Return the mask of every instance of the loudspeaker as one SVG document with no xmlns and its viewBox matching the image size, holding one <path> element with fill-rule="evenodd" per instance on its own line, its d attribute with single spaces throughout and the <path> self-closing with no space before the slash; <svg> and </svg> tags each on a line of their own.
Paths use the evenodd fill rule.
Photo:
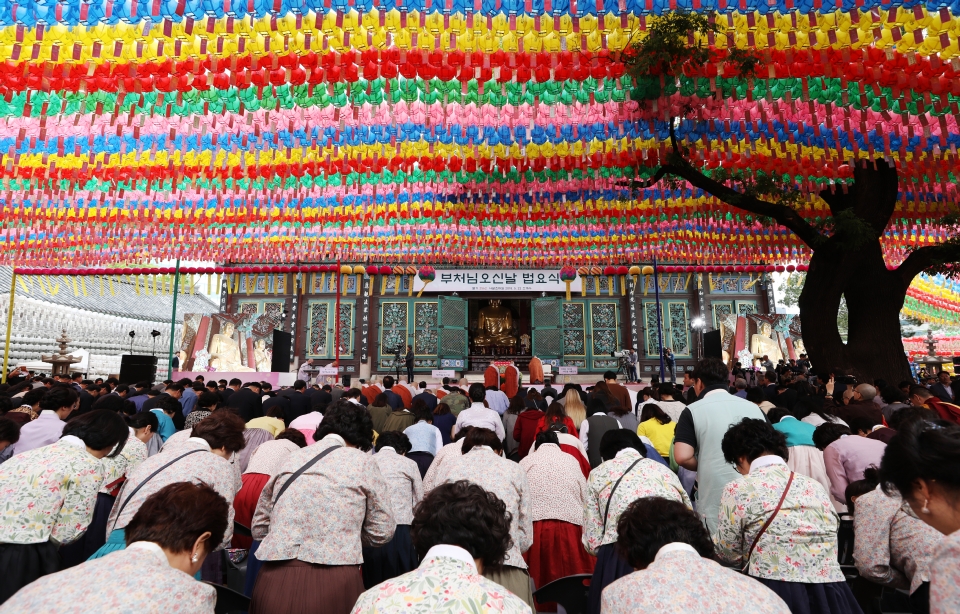
<svg viewBox="0 0 960 614">
<path fill-rule="evenodd" d="M 121 360 L 121 366 L 119 376 L 120 383 L 129 385 L 144 381 L 152 383 L 156 382 L 157 362 L 157 357 L 145 355 L 122 355 Z"/>
<path fill-rule="evenodd" d="M 349 389 L 351 384 L 352 376 L 348 374 L 344 374 L 346 375 L 342 375 L 341 380 L 342 384 L 345 389 Z"/>
<path fill-rule="evenodd" d="M 272 347 L 271 370 L 274 372 L 289 372 L 290 368 L 290 357 L 292 341 L 292 334 L 276 329 L 274 329 L 273 334 Z"/>
<path fill-rule="evenodd" d="M 716 330 L 703 333 L 703 344 L 704 342 L 703 355 L 706 357 L 711 357 L 722 358 L 722 351 L 721 334 L 719 330 Z"/>
</svg>

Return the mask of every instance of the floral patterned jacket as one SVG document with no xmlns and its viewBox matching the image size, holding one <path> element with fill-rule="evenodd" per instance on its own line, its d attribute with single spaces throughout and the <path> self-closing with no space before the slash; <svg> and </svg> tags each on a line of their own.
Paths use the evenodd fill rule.
<svg viewBox="0 0 960 614">
<path fill-rule="evenodd" d="M 107 537 L 112 530 L 125 528 L 147 498 L 169 484 L 180 482 L 204 483 L 210 486 L 226 499 L 229 506 L 228 510 L 227 527 L 221 547 L 228 548 L 232 538 L 234 515 L 233 500 L 241 485 L 239 472 L 236 466 L 229 461 L 211 452 L 209 444 L 204 440 L 197 438 L 191 438 L 175 448 L 150 457 L 129 473 L 113 507 L 107 525 Z M 129 502 L 123 505 L 140 483 L 169 462 L 192 450 L 200 451 L 181 458 L 152 478 L 130 498 Z M 119 513 L 122 505 L 123 511 Z"/>
<path fill-rule="evenodd" d="M 930 614 L 955 614 L 960 611 L 960 531 L 947 535 L 937 550 L 931 563 L 930 606 Z"/>
<path fill-rule="evenodd" d="M 43 543 L 49 540 L 62 544 L 73 542 L 85 532 L 92 519 L 97 493 L 103 481 L 102 463 L 87 451 L 83 442 L 75 437 L 65 437 L 55 443 L 16 455 L 0 466 L 0 543 L 29 544 Z"/>
<path fill-rule="evenodd" d="M 751 556 L 747 573 L 758 578 L 806 583 L 844 582 L 845 578 L 839 566 L 837 551 L 837 534 L 839 520 L 822 485 L 812 479 L 797 473 L 779 512 L 760 539 Z M 722 493 L 717 532 L 714 537 L 718 558 L 738 568 L 742 567 L 751 545 L 762 526 L 775 509 L 783 493 L 790 474 L 790 468 L 778 457 L 779 462 L 752 469 L 750 473 L 727 484 Z"/>
<path fill-rule="evenodd" d="M 603 463 L 591 471 L 587 484 L 587 497 L 585 502 L 583 544 L 588 553 L 595 555 L 602 545 L 615 543 L 617 539 L 617 524 L 619 517 L 633 501 L 645 497 L 662 497 L 680 502 L 692 509 L 692 504 L 676 475 L 661 463 L 643 458 L 639 452 L 633 449 L 624 449 L 616 457 Z M 614 485 L 636 460 L 640 460 L 624 477 L 617 488 L 609 507 L 609 515 L 604 532 L 604 514 Z"/>
<path fill-rule="evenodd" d="M 331 434 L 319 441 L 291 454 L 278 473 L 268 481 L 261 494 L 252 522 L 253 539 L 263 541 L 257 551 L 257 558 L 264 561 L 297 559 L 309 563 L 329 565 L 355 565 L 363 562 L 361 545 L 379 546 L 387 543 L 394 535 L 396 524 L 392 514 L 389 488 L 373 456 L 354 448 L 346 447 L 341 437 Z M 294 473 L 309 461 L 333 445 L 340 447 L 306 470 L 277 500 L 281 489 Z"/>
<path fill-rule="evenodd" d="M 126 475 L 134 470 L 148 458 L 147 446 L 131 433 L 126 442 L 123 449 L 119 455 L 112 458 L 106 457 L 101 460 L 104 476 L 104 480 L 100 492 L 105 494 L 116 495 L 121 487 Z"/>
<path fill-rule="evenodd" d="M 423 497 L 422 480 L 416 462 L 397 453 L 393 448 L 385 446 L 373 456 L 388 485 L 391 503 L 391 508 L 397 525 L 411 525 L 413 518 L 413 510 Z"/>
<path fill-rule="evenodd" d="M 897 588 L 915 591 L 922 583 L 930 580 L 930 562 L 937 548 L 943 539 L 943 535 L 925 523 L 907 514 L 902 508 L 904 503 L 899 496 L 888 496 L 879 488 L 858 498 L 855 505 L 854 527 L 855 531 L 854 556 L 856 566 L 861 576 L 868 580 Z"/>
<path fill-rule="evenodd" d="M 702 557 L 687 544 L 669 544 L 659 551 L 654 561 L 645 570 L 632 573 L 607 586 L 602 593 L 602 614 L 763 614 L 790 614 L 789 608 L 775 593 L 759 582 Z"/>
<path fill-rule="evenodd" d="M 147 542 L 135 542 L 127 548 L 87 562 L 63 571 L 45 576 L 23 588 L 0 607 L 0 613 L 7 614 L 31 612 L 55 612 L 59 614 L 84 614 L 92 612 L 112 613 L 133 612 L 140 614 L 213 614 L 216 601 L 215 589 L 170 566 L 162 550 L 155 544 Z"/>
<path fill-rule="evenodd" d="M 533 531 L 531 511 L 531 498 L 526 475 L 519 465 L 500 456 L 487 447 L 481 446 L 470 450 L 467 454 L 448 460 L 443 470 L 441 483 L 465 480 L 474 483 L 495 494 L 506 504 L 506 509 L 512 516 L 510 533 L 513 542 L 507 554 L 504 565 L 526 569 L 527 565 L 522 556 L 533 544 Z"/>
<path fill-rule="evenodd" d="M 362 594 L 355 605 L 352 614 L 430 614 L 437 612 L 490 614 L 526 614 L 532 611 L 526 603 L 503 587 L 478 574 L 473 562 L 463 558 L 436 554 L 437 550 L 452 547 L 440 546 L 429 550 L 424 560 L 417 569 L 382 583 Z"/>
</svg>

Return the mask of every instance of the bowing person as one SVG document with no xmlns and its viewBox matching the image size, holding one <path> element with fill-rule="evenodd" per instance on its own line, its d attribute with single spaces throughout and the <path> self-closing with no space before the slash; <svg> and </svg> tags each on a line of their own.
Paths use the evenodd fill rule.
<svg viewBox="0 0 960 614">
<path fill-rule="evenodd" d="M 485 577 L 503 586 L 522 599 L 532 608 L 534 605 L 527 565 L 522 556 L 532 545 L 533 531 L 531 516 L 529 487 L 524 470 L 516 463 L 502 457 L 502 442 L 497 433 L 489 429 L 475 427 L 463 440 L 462 455 L 450 459 L 440 473 L 442 482 L 469 481 L 496 495 L 505 505 L 511 517 L 511 532 L 512 544 L 507 553 L 507 558 L 501 568 L 484 570 Z"/>
<path fill-rule="evenodd" d="M 393 538 L 387 544 L 377 547 L 363 547 L 363 568 L 364 588 L 371 588 L 383 581 L 404 574 L 417 566 L 418 559 L 410 537 L 410 524 L 413 518 L 413 510 L 423 497 L 423 489 L 420 471 L 416 462 L 407 456 L 412 445 L 406 434 L 388 430 L 377 438 L 375 460 L 388 485 L 392 512 L 397 525 Z M 430 414 L 424 406 L 421 410 Z"/>
<path fill-rule="evenodd" d="M 625 614 L 646 613 L 671 614 L 790 614 L 789 608 L 775 593 L 755 580 L 720 565 L 715 560 L 714 545 L 699 516 L 682 503 L 658 497 L 647 497 L 635 501 L 621 514 L 617 524 L 618 537 L 617 547 L 621 555 L 636 571 L 607 586 L 602 593 L 602 610 L 604 614 Z"/>
<path fill-rule="evenodd" d="M 115 502 L 107 524 L 109 532 L 106 544 L 90 558 L 98 558 L 116 550 L 125 549 L 124 529 L 149 496 L 169 484 L 177 482 L 204 483 L 212 487 L 230 503 L 228 524 L 222 546 L 229 547 L 233 529 L 234 514 L 232 503 L 241 483 L 239 469 L 233 462 L 235 453 L 242 449 L 245 443 L 243 436 L 244 421 L 232 411 L 217 411 L 197 424 L 193 429 L 190 437 L 174 448 L 150 457 L 128 476 Z M 210 550 L 216 550 L 219 546 L 215 545 Z"/>
<path fill-rule="evenodd" d="M 587 496 L 584 515 L 583 545 L 588 553 L 598 557 L 589 591 L 590 613 L 600 613 L 600 601 L 603 588 L 617 579 L 631 573 L 632 569 L 616 550 L 618 518 L 630 503 L 639 498 L 657 496 L 676 501 L 692 509 L 690 500 L 676 475 L 661 463 L 647 457 L 647 448 L 635 432 L 625 429 L 606 431 L 600 443 L 598 451 L 603 462 L 591 472 L 587 481 Z"/>
<path fill-rule="evenodd" d="M 260 542 L 255 557 L 263 564 L 252 592 L 250 614 L 296 614 L 307 611 L 321 611 L 325 614 L 347 614 L 364 589 L 360 567 L 363 545 L 374 546 L 386 544 L 392 539 L 396 526 L 392 513 L 389 487 L 373 456 L 369 455 L 373 434 L 371 418 L 365 407 L 343 400 L 328 410 L 314 435 L 316 443 L 293 453 L 263 489 L 252 523 L 253 539 Z"/>
<path fill-rule="evenodd" d="M 511 520 L 504 502 L 494 494 L 466 480 L 456 482 L 442 484 L 433 489 L 416 508 L 411 527 L 412 539 L 422 562 L 417 569 L 378 585 L 362 594 L 352 609 L 352 614 L 433 614 L 437 612 L 500 614 L 530 614 L 530 606 L 502 586 L 482 575 L 500 566 L 506 560 L 511 544 Z"/>
<path fill-rule="evenodd" d="M 40 579 L 21 590 L 0 608 L 3 614 L 34 612 L 65 613 L 97 612 L 110 613 L 116 612 L 213 614 L 217 596 L 212 586 L 194 579 L 207 555 L 222 541 L 228 525 L 229 504 L 216 490 L 204 484 L 178 482 L 164 486 L 146 499 L 126 527 L 126 548 Z"/>
<path fill-rule="evenodd" d="M 90 524 L 99 491 L 103 482 L 102 457 L 121 454 L 129 432 L 124 420 L 116 413 L 106 410 L 95 410 L 77 417 L 64 425 L 62 436 L 55 443 L 18 454 L 0 466 L 0 499 L 3 503 L 3 512 L 0 516 L 0 589 L 0 603 L 4 602 L 21 588 L 40 577 L 58 571 L 60 563 L 57 547 L 77 540 Z"/>
<path fill-rule="evenodd" d="M 824 487 L 811 478 L 791 471 L 786 462 L 788 454 L 785 437 L 764 419 L 745 418 L 729 428 L 722 440 L 721 447 L 725 459 L 742 476 L 725 485 L 722 492 L 715 541 L 718 559 L 740 569 L 772 590 L 795 612 L 816 612 L 820 614 L 861 614 L 861 610 L 848 585 L 838 563 L 837 535 L 839 520 Z"/>
</svg>

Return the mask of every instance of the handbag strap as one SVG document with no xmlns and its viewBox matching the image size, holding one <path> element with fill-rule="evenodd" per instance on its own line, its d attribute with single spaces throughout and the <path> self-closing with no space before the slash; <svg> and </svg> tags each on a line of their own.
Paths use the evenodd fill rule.
<svg viewBox="0 0 960 614">
<path fill-rule="evenodd" d="M 793 481 L 795 473 L 791 471 L 784 490 L 776 507 L 770 517 L 765 521 L 750 547 L 741 572 L 746 572 L 749 565 L 752 554 L 756 547 L 760 539 L 778 514 L 781 508 Z"/>
<path fill-rule="evenodd" d="M 325 450 L 300 467 L 284 484 L 274 499 L 274 505 L 294 481 L 295 481 L 307 470 L 333 451 L 342 447 L 343 446 L 335 445 Z"/>
<path fill-rule="evenodd" d="M 206 450 L 201 449 L 192 450 L 180 456 L 165 464 L 152 473 L 135 487 L 128 497 L 124 500 L 120 507 L 114 522 L 114 530 L 126 506 L 129 502 L 145 484 L 164 470 L 183 458 L 192 454 L 205 451 Z"/>
<path fill-rule="evenodd" d="M 643 456 L 628 467 L 616 482 L 611 490 L 610 495 L 606 504 L 605 509 L 602 535 L 605 535 L 608 519 L 610 506 L 614 495 L 619 485 L 623 479 L 643 458 Z"/>
</svg>

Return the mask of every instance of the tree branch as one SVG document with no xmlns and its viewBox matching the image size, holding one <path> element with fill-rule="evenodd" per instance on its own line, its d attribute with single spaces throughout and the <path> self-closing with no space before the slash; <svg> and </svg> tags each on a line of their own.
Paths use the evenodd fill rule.
<svg viewBox="0 0 960 614">
<path fill-rule="evenodd" d="M 929 268 L 948 263 L 960 262 L 960 240 L 954 239 L 935 245 L 922 247 L 915 250 L 901 263 L 897 270 L 901 277 L 905 286 L 909 285 L 918 274 Z"/>
<path fill-rule="evenodd" d="M 664 166 L 668 173 L 680 177 L 731 206 L 759 216 L 769 217 L 790 230 L 801 240 L 811 248 L 815 248 L 823 237 L 816 229 L 804 220 L 797 211 L 785 205 L 769 202 L 738 192 L 727 186 L 706 176 L 678 154 L 674 156 L 670 164 Z"/>
</svg>

